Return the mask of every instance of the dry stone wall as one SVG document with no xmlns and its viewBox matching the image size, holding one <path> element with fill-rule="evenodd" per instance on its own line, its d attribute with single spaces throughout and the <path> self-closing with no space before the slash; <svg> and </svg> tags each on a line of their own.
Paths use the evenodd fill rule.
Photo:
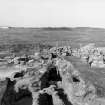
<svg viewBox="0 0 105 105">
<path fill-rule="evenodd" d="M 88 64 L 92 61 L 90 68 L 93 67 L 94 61 L 99 61 L 99 57 L 102 61 L 103 58 L 100 57 L 101 55 L 102 57 L 103 53 L 101 54 L 97 51 L 95 47 L 88 47 L 92 45 L 90 44 L 85 47 L 78 49 L 72 49 L 70 46 L 66 46 L 57 48 L 55 47 L 43 52 L 37 52 L 33 55 L 17 57 L 15 57 L 12 59 L 7 60 L 7 64 L 5 68 L 11 68 L 11 72 L 7 71 L 5 73 L 7 74 L 2 77 L 1 75 L 1 83 L 6 83 L 1 85 L 1 89 L 0 91 L 2 95 L 0 97 L 0 101 L 1 105 L 23 105 L 24 102 L 25 104 L 26 105 L 104 105 L 105 101 L 105 97 L 103 93 L 105 91 L 104 88 L 103 88 L 98 85 L 94 84 L 90 81 L 85 81 L 83 77 L 82 79 L 81 72 L 75 66 L 73 63 L 65 59 L 65 56 L 69 58 L 70 57 L 74 56 L 80 59 L 84 62 L 83 59 L 86 59 L 87 64 Z M 91 61 L 90 58 L 92 58 L 93 59 Z"/>
</svg>

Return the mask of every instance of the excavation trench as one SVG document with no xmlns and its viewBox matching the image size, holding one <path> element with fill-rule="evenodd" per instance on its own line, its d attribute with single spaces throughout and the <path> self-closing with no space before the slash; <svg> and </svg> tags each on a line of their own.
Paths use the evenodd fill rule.
<svg viewBox="0 0 105 105">
<path fill-rule="evenodd" d="M 51 65 L 48 67 L 48 71 L 47 69 L 46 74 L 45 72 L 41 79 L 41 89 L 47 88 L 51 85 L 55 85 L 56 87 L 56 84 L 58 81 L 62 81 L 62 79 L 59 73 L 59 71 L 57 71 L 57 68 L 55 66 Z M 52 96 L 46 93 L 42 94 L 40 94 L 39 99 L 40 103 L 39 101 L 39 105 L 54 105 L 53 101 Z M 59 98 L 65 105 L 72 105 L 72 103 L 68 101 L 67 95 L 65 93 L 64 95 L 64 90 L 63 89 L 59 89 L 58 87 L 55 88 L 55 92 L 56 91 Z"/>
<path fill-rule="evenodd" d="M 14 90 L 14 86 L 16 82 L 17 81 L 11 81 L 8 77 L 7 79 L 8 83 L 7 84 L 7 88 L 2 98 L 1 105 L 32 105 L 32 93 L 27 89 L 19 89 L 19 91 L 17 94 L 16 91 Z M 41 82 L 40 90 L 41 88 L 41 90 L 45 88 L 49 88 L 51 85 L 55 85 L 56 89 L 55 87 L 55 91 L 57 91 L 59 99 L 63 101 L 65 105 L 72 105 L 68 100 L 66 94 L 65 96 L 64 91 L 63 89 L 59 89 L 57 86 L 57 82 L 60 81 L 62 81 L 62 79 L 56 67 L 52 65 L 51 65 L 46 69 L 48 69 L 43 75 L 40 80 Z M 54 104 L 53 101 L 52 95 L 48 93 L 43 93 L 39 95 L 38 101 L 38 105 L 52 105 Z M 24 75 L 23 73 L 16 73 L 15 78 L 16 78 L 20 77 Z M 77 81 L 76 79 L 75 81 Z"/>
<path fill-rule="evenodd" d="M 40 94 L 39 97 L 38 102 L 39 100 L 39 105 L 53 105 L 52 96 L 47 94 L 48 93 L 43 93 L 45 94 Z"/>
<path fill-rule="evenodd" d="M 57 72 L 57 70 L 55 66 L 51 65 L 46 69 L 48 69 L 41 78 L 41 89 L 47 88 L 51 85 L 55 85 L 57 82 L 58 81 L 62 81 L 62 77 L 61 79 L 59 72 Z"/>
<path fill-rule="evenodd" d="M 1 101 L 1 105 L 32 105 L 32 97 L 31 92 L 27 89 L 22 90 L 21 88 L 17 94 L 16 91 L 15 92 L 14 87 L 15 81 L 10 81 L 10 79 L 7 79 L 8 82 L 6 91 L 5 92 L 3 96 Z"/>
</svg>

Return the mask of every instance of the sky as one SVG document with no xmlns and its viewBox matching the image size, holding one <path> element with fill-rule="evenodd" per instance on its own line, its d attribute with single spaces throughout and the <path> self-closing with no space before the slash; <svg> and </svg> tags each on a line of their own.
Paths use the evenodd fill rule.
<svg viewBox="0 0 105 105">
<path fill-rule="evenodd" d="M 105 28 L 105 0 L 0 0 L 0 26 L 4 26 L 21 27 L 100 27 Z"/>
</svg>

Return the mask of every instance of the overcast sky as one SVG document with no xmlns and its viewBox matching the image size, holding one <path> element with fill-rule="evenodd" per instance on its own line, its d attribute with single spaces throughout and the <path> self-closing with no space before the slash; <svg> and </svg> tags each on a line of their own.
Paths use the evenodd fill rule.
<svg viewBox="0 0 105 105">
<path fill-rule="evenodd" d="M 64 26 L 75 27 L 89 27 L 87 26 L 94 27 L 104 27 L 105 29 L 105 0 L 0 0 L 0 26 L 9 26 L 28 27 L 42 27 L 55 26 L 60 27 Z"/>
</svg>

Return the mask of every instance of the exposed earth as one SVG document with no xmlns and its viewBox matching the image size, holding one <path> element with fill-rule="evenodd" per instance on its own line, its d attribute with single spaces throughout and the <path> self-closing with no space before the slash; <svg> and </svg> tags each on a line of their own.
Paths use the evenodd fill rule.
<svg viewBox="0 0 105 105">
<path fill-rule="evenodd" d="M 105 37 L 105 29 L 93 28 L 84 27 L 70 28 L 64 28 L 66 27 L 58 28 L 19 28 L 14 28 L 10 27 L 5 29 L 0 28 L 0 88 L 0 105 L 105 105 L 105 46 L 105 41 L 104 43 Z"/>
</svg>

